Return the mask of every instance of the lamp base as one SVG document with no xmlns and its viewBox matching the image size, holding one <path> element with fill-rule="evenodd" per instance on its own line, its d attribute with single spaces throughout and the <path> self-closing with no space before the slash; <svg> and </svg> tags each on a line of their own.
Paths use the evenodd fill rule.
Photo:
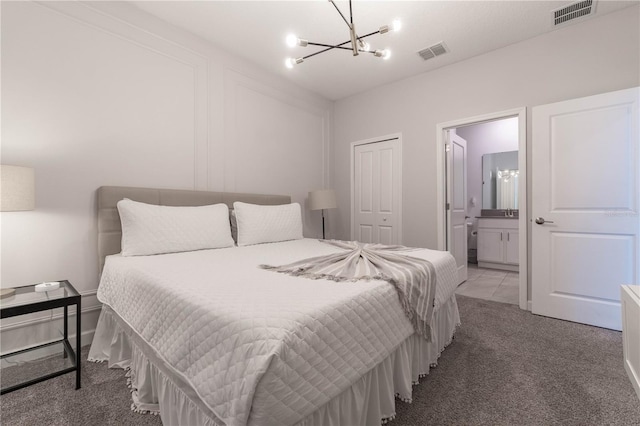
<svg viewBox="0 0 640 426">
<path fill-rule="evenodd" d="M 0 289 L 0 299 L 3 299 L 11 296 L 15 294 L 15 289 L 11 288 L 4 288 Z"/>
</svg>

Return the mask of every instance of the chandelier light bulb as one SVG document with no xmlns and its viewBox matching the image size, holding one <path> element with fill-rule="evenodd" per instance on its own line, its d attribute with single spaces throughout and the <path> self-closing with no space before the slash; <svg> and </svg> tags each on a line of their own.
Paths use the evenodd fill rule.
<svg viewBox="0 0 640 426">
<path fill-rule="evenodd" d="M 386 60 L 387 58 L 388 60 L 391 56 L 391 52 L 389 49 L 385 49 L 383 50 L 375 50 L 373 53 L 375 57 L 381 57 Z"/>
<path fill-rule="evenodd" d="M 392 23 L 391 25 L 386 25 L 379 28 L 379 33 L 382 34 L 389 33 L 387 32 L 392 31 L 396 32 L 400 30 L 402 26 L 402 24 L 400 20 L 399 19 L 395 19 Z"/>
<path fill-rule="evenodd" d="M 370 51 L 370 44 L 361 40 L 359 40 L 358 43 L 360 47 L 361 50 L 366 51 Z"/>
<path fill-rule="evenodd" d="M 285 64 L 286 68 L 291 69 L 296 65 L 301 63 L 305 61 L 304 60 L 303 58 L 289 58 L 285 59 Z"/>
<path fill-rule="evenodd" d="M 298 43 L 298 38 L 297 36 L 293 34 L 289 34 L 286 38 L 286 44 L 290 47 L 295 47 Z"/>
</svg>

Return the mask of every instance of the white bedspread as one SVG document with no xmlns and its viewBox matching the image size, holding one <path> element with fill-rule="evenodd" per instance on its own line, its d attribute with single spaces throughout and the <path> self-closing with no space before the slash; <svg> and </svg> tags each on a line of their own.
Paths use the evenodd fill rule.
<svg viewBox="0 0 640 426">
<path fill-rule="evenodd" d="M 326 280 L 311 280 L 274 273 L 257 268 L 259 264 L 284 264 L 309 257 L 333 253 L 340 250 L 316 240 L 306 239 L 263 245 L 152 256 L 131 257 L 107 256 L 97 299 L 109 306 L 140 335 L 177 374 L 189 383 L 208 407 L 227 425 L 258 424 L 292 424 L 308 415 L 347 388 L 386 357 L 404 340 L 414 332 L 401 307 L 395 288 L 383 281 L 337 283 Z M 436 309 L 451 296 L 457 284 L 455 260 L 446 252 L 422 250 L 410 254 L 431 261 L 436 269 Z"/>
</svg>

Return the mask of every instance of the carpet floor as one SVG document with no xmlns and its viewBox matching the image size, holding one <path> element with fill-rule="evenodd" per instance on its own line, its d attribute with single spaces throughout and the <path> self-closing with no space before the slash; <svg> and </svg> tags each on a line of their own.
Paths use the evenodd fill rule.
<svg viewBox="0 0 640 426">
<path fill-rule="evenodd" d="M 411 404 L 396 401 L 397 417 L 389 426 L 426 425 L 640 425 L 640 401 L 636 395 L 622 365 L 622 336 L 617 332 L 533 315 L 513 305 L 458 296 L 462 324 L 454 341 L 442 355 L 436 368 L 415 387 Z M 0 424 L 6 425 L 162 425 L 159 416 L 137 414 L 130 410 L 131 401 L 123 371 L 84 361 L 83 366 L 82 389 L 74 391 L 75 375 L 69 374 L 4 395 L 0 399 Z M 82 352 L 85 361 L 88 350 L 86 346 Z"/>
</svg>

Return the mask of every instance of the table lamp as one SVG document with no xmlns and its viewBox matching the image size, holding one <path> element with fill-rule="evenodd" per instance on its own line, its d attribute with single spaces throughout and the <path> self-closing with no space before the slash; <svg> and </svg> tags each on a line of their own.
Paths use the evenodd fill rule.
<svg viewBox="0 0 640 426">
<path fill-rule="evenodd" d="M 0 212 L 23 211 L 34 210 L 35 206 L 35 178 L 34 169 L 25 167 L 6 165 L 0 165 Z M 0 298 L 8 297 L 14 294 L 15 290 L 11 288 L 2 288 L 0 291 Z"/>
<path fill-rule="evenodd" d="M 325 223 L 324 210 L 327 209 L 337 208 L 336 198 L 334 190 L 330 189 L 324 190 L 317 190 L 309 192 L 309 210 L 322 210 L 322 221 L 323 239 L 325 239 Z"/>
</svg>

